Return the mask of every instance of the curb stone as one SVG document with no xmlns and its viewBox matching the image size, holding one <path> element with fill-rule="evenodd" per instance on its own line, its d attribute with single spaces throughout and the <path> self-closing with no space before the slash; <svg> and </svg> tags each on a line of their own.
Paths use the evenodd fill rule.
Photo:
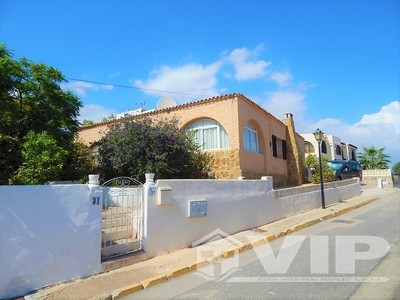
<svg viewBox="0 0 400 300">
<path fill-rule="evenodd" d="M 240 253 L 240 248 L 238 247 L 233 249 L 227 250 L 222 252 L 222 257 L 224 258 L 228 258 L 232 257 L 236 254 Z"/>
<path fill-rule="evenodd" d="M 265 239 L 266 243 L 269 242 L 274 241 L 276 238 L 277 237 L 273 234 L 271 234 L 267 236 L 266 237 Z"/>
<path fill-rule="evenodd" d="M 111 295 L 111 299 L 121 299 L 121 298 L 137 292 L 144 289 L 141 283 L 134 283 L 136 284 L 132 284 L 123 288 L 118 289 L 113 291 Z"/>
<path fill-rule="evenodd" d="M 303 226 L 301 225 L 297 225 L 291 228 L 292 233 L 293 232 L 296 232 L 302 230 L 303 228 Z"/>
<path fill-rule="evenodd" d="M 241 248 L 240 246 L 239 252 L 241 253 L 252 249 L 253 247 L 253 245 L 249 243 L 250 244 L 244 244 Z"/>
<path fill-rule="evenodd" d="M 190 272 L 190 270 L 188 266 L 184 266 L 186 267 L 179 268 L 172 271 L 167 275 L 168 279 L 169 280 L 173 279 L 182 275 L 186 274 Z"/>
<path fill-rule="evenodd" d="M 258 238 L 258 239 L 251 242 L 251 244 L 253 248 L 261 245 L 266 243 L 265 238 Z"/>
<path fill-rule="evenodd" d="M 87 299 L 89 300 L 111 300 L 113 299 L 112 295 L 108 293 L 103 293 L 105 294 L 102 294 L 98 296 Z"/>
<path fill-rule="evenodd" d="M 201 268 L 208 266 L 211 263 L 207 260 L 202 260 L 204 261 L 196 262 L 188 266 L 190 272 L 191 271 L 195 271 Z M 221 260 L 222 258 L 222 256 L 218 256 L 220 257 Z"/>
<path fill-rule="evenodd" d="M 141 281 L 141 286 L 142 284 L 143 289 L 145 289 L 152 286 L 168 281 L 168 276 L 165 274 L 161 274 L 156 276 L 155 276 L 151 278 L 147 279 Z"/>
<path fill-rule="evenodd" d="M 309 221 L 301 225 L 303 229 L 311 226 L 316 224 L 320 222 L 319 219 L 316 219 Z"/>
<path fill-rule="evenodd" d="M 330 219 L 334 217 L 334 214 L 333 213 L 329 213 L 325 215 L 320 218 L 324 221 Z"/>
</svg>

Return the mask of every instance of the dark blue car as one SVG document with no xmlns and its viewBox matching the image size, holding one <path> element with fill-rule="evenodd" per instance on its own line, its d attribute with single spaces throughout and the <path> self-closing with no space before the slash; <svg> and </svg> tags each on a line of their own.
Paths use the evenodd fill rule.
<svg viewBox="0 0 400 300">
<path fill-rule="evenodd" d="M 361 165 L 359 162 L 351 160 L 350 161 L 342 160 L 332 160 L 327 163 L 327 166 L 334 170 L 335 172 L 335 179 L 336 181 L 340 180 L 349 179 L 356 177 L 360 178 L 361 181 L 362 177 L 362 170 Z"/>
</svg>

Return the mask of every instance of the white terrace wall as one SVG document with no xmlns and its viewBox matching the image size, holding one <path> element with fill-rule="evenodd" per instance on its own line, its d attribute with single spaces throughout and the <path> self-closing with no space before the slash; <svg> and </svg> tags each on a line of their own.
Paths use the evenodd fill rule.
<svg viewBox="0 0 400 300">
<path fill-rule="evenodd" d="M 267 180 L 159 180 L 155 183 L 145 183 L 145 220 L 144 237 L 143 242 L 144 250 L 151 256 L 157 255 L 190 246 L 198 240 L 218 229 L 228 234 L 234 233 L 259 226 L 308 210 L 321 207 L 321 196 L 318 184 L 305 190 L 301 188 L 297 190 L 289 189 L 276 191 L 272 191 L 272 178 L 267 176 Z M 361 194 L 360 184 L 358 179 L 344 181 L 340 184 L 326 185 L 325 196 L 327 205 Z M 207 200 L 207 215 L 202 217 L 188 218 L 188 205 L 189 200 Z M 170 187 L 171 198 L 159 205 L 158 198 L 162 190 Z"/>
<path fill-rule="evenodd" d="M 279 205 L 284 213 L 283 217 L 287 217 L 309 210 L 320 207 L 322 206 L 321 197 L 321 190 L 319 184 L 310 185 L 276 190 L 273 192 L 275 199 L 279 201 Z M 324 183 L 324 193 L 326 206 L 351 198 L 361 194 L 361 186 L 359 178 L 352 178 L 354 179 Z"/>
<path fill-rule="evenodd" d="M 362 173 L 362 183 L 364 184 L 371 185 L 373 186 L 382 188 L 387 187 L 393 187 L 393 181 L 391 169 L 374 169 L 370 170 L 363 170 Z"/>
<path fill-rule="evenodd" d="M 46 185 L 42 186 L 0 186 L 0 299 L 16 297 L 33 291 L 38 288 L 56 283 L 89 276 L 100 272 L 101 230 L 101 209 L 102 193 L 99 187 L 89 185 Z M 93 201 L 93 197 L 98 197 Z"/>
</svg>

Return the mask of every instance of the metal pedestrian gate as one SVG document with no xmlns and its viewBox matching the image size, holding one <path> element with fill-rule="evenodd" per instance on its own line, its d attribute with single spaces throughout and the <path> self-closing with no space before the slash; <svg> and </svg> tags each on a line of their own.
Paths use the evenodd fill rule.
<svg viewBox="0 0 400 300">
<path fill-rule="evenodd" d="M 123 255 L 132 252 L 142 250 L 143 205 L 143 186 L 141 182 L 129 177 L 118 177 L 107 181 L 102 185 L 103 189 L 102 224 L 102 244 L 101 255 L 102 259 Z"/>
</svg>

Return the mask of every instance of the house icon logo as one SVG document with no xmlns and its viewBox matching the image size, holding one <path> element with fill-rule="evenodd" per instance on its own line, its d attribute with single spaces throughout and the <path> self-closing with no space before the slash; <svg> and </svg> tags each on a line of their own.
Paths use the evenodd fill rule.
<svg viewBox="0 0 400 300">
<path fill-rule="evenodd" d="M 239 254 L 240 250 L 243 246 L 243 243 L 226 233 L 220 229 L 216 229 L 208 234 L 192 243 L 191 247 L 196 248 L 197 260 L 197 264 L 206 261 L 210 264 L 208 266 L 197 270 L 197 274 L 210 281 L 224 281 L 234 273 L 241 270 L 239 262 Z"/>
</svg>

